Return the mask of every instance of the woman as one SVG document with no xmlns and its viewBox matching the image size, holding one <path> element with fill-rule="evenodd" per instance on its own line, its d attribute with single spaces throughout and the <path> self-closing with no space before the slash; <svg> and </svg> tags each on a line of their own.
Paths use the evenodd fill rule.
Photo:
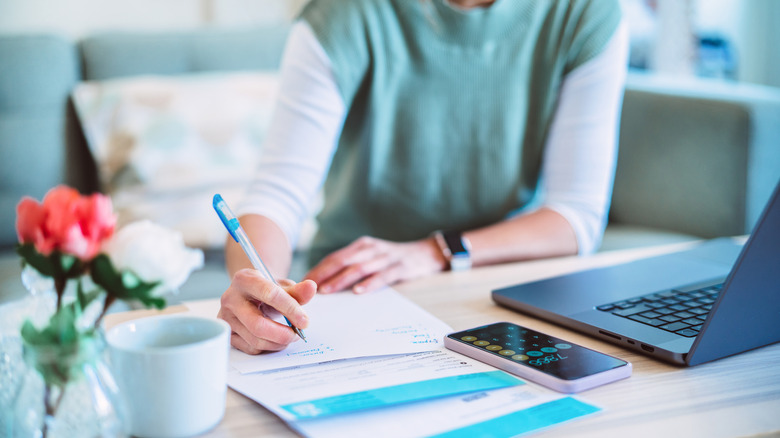
<svg viewBox="0 0 780 438">
<path fill-rule="evenodd" d="M 627 37 L 616 0 L 531 1 L 527 0 L 315 0 L 309 3 L 292 29 L 282 63 L 280 96 L 256 179 L 240 209 L 242 224 L 274 274 L 281 277 L 288 275 L 293 248 L 313 198 L 324 181 L 325 204 L 318 217 L 320 228 L 312 244 L 311 261 L 316 263 L 302 283 L 285 282 L 283 291 L 246 269 L 250 266 L 237 244 L 226 245 L 227 268 L 234 277 L 230 287 L 223 295 L 220 316 L 233 326 L 233 346 L 248 353 L 282 349 L 296 338 L 288 326 L 271 321 L 257 305 L 275 308 L 301 329 L 309 325 L 302 306 L 318 291 L 324 293 L 352 289 L 356 294 L 448 269 L 536 258 L 591 252 L 598 246 L 605 225 L 616 155 L 616 130 L 626 66 Z M 451 253 L 460 245 L 468 249 L 462 260 Z"/>
</svg>

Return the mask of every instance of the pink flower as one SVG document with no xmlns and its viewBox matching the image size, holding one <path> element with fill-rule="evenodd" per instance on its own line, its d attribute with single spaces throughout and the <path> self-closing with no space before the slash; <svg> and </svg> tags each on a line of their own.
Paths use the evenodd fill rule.
<svg viewBox="0 0 780 438">
<path fill-rule="evenodd" d="M 89 261 L 97 255 L 103 242 L 112 236 L 116 223 L 116 217 L 113 213 L 110 197 L 100 194 L 82 196 L 74 189 L 64 186 L 58 186 L 48 192 L 40 205 L 35 199 L 24 197 L 17 206 L 17 234 L 21 243 L 32 243 L 38 252 L 46 256 L 50 255 L 54 250 L 73 255 L 84 261 Z"/>
</svg>

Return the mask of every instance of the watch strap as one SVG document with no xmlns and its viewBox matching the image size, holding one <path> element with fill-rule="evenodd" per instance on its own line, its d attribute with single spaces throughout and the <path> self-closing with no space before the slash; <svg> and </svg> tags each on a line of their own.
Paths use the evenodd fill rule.
<svg viewBox="0 0 780 438">
<path fill-rule="evenodd" d="M 460 231 L 453 230 L 449 231 L 438 231 L 434 232 L 434 237 L 438 245 L 448 264 L 448 269 L 454 271 L 458 271 L 470 269 L 472 264 L 470 250 L 470 244 Z"/>
</svg>

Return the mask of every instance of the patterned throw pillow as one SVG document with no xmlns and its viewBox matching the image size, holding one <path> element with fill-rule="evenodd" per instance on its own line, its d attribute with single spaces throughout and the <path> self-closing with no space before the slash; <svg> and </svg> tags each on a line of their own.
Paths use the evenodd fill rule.
<svg viewBox="0 0 780 438">
<path fill-rule="evenodd" d="M 82 82 L 74 89 L 73 100 L 91 151 L 97 163 L 101 182 L 105 192 L 111 196 L 121 224 L 144 218 L 181 231 L 187 244 L 203 248 L 217 248 L 224 244 L 226 232 L 211 208 L 212 195 L 220 192 L 229 202 L 238 203 L 253 174 L 271 115 L 278 86 L 278 76 L 274 73 L 212 73 L 181 76 L 145 76 L 103 81 Z"/>
</svg>

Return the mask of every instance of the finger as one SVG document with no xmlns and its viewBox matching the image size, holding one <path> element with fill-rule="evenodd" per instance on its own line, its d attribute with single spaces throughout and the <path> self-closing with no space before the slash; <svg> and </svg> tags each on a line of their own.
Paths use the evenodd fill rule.
<svg viewBox="0 0 780 438">
<path fill-rule="evenodd" d="M 255 318 L 249 321 L 242 321 L 249 333 L 251 339 L 256 340 L 256 342 L 267 341 L 283 345 L 287 345 L 297 340 L 297 335 L 287 324 L 278 322 L 264 316 L 259 318 Z"/>
<path fill-rule="evenodd" d="M 296 282 L 290 279 L 285 279 L 287 278 L 283 279 L 276 279 L 280 286 L 281 286 L 284 288 L 286 288 L 292 286 L 296 284 Z"/>
<path fill-rule="evenodd" d="M 390 268 L 369 276 L 356 284 L 352 289 L 354 293 L 361 294 L 371 292 L 393 284 L 401 280 L 401 266 L 396 264 Z"/>
<path fill-rule="evenodd" d="M 324 282 L 341 271 L 346 267 L 353 264 L 360 263 L 375 257 L 378 240 L 365 236 L 358 239 L 347 246 L 328 255 L 319 263 L 306 274 L 305 279 L 311 279 L 321 286 Z"/>
<path fill-rule="evenodd" d="M 262 301 L 265 305 L 270 306 L 283 315 L 295 326 L 302 329 L 308 327 L 308 316 L 297 300 L 281 287 L 278 286 L 271 289 L 263 296 Z"/>
<path fill-rule="evenodd" d="M 288 279 L 282 279 L 277 281 L 292 297 L 302 305 L 310 301 L 317 292 L 317 284 L 310 280 L 305 280 L 300 283 L 296 283 L 295 281 Z"/>
<path fill-rule="evenodd" d="M 231 327 L 231 345 L 236 348 L 248 354 L 258 354 L 266 350 L 277 351 L 277 348 L 284 348 L 284 346 L 270 341 L 257 339 L 253 337 L 243 323 L 231 312 L 227 312 L 223 307 L 218 313 L 218 317 L 226 321 Z"/>
<path fill-rule="evenodd" d="M 263 303 L 272 307 L 289 319 L 293 324 L 300 328 L 306 328 L 308 325 L 308 317 L 303 309 L 296 299 L 291 296 L 282 287 L 262 278 L 258 272 L 253 270 L 245 269 L 237 272 L 234 277 L 234 283 L 238 284 L 240 289 L 245 293 L 248 299 Z M 246 312 L 245 306 L 240 306 L 235 312 L 239 317 Z M 243 318 L 241 322 L 246 322 Z M 240 315 L 239 310 L 243 312 Z"/>
<path fill-rule="evenodd" d="M 252 346 L 238 334 L 233 332 L 230 339 L 231 346 L 245 353 L 252 355 L 256 355 L 261 353 L 262 351 Z"/>
<path fill-rule="evenodd" d="M 263 350 L 267 349 L 267 344 L 286 346 L 297 339 L 295 333 L 286 325 L 278 323 L 268 318 L 252 303 L 247 301 L 245 305 L 231 313 L 224 314 L 224 319 L 230 324 L 232 329 L 251 346 L 257 349 Z"/>
<path fill-rule="evenodd" d="M 286 286 L 285 289 L 298 303 L 302 305 L 308 303 L 316 295 L 318 287 L 316 283 L 311 280 L 305 280 L 300 283 L 295 284 L 288 288 Z"/>
<path fill-rule="evenodd" d="M 254 355 L 269 351 L 279 351 L 285 348 L 286 345 L 277 344 L 267 341 L 257 345 L 252 345 L 239 335 L 236 333 L 231 333 L 231 345 L 237 349 L 248 354 Z"/>
<path fill-rule="evenodd" d="M 351 265 L 345 268 L 332 277 L 319 284 L 319 291 L 322 293 L 347 290 L 368 276 L 372 275 L 388 266 L 389 263 L 386 256 L 384 256 L 362 263 Z"/>
</svg>

